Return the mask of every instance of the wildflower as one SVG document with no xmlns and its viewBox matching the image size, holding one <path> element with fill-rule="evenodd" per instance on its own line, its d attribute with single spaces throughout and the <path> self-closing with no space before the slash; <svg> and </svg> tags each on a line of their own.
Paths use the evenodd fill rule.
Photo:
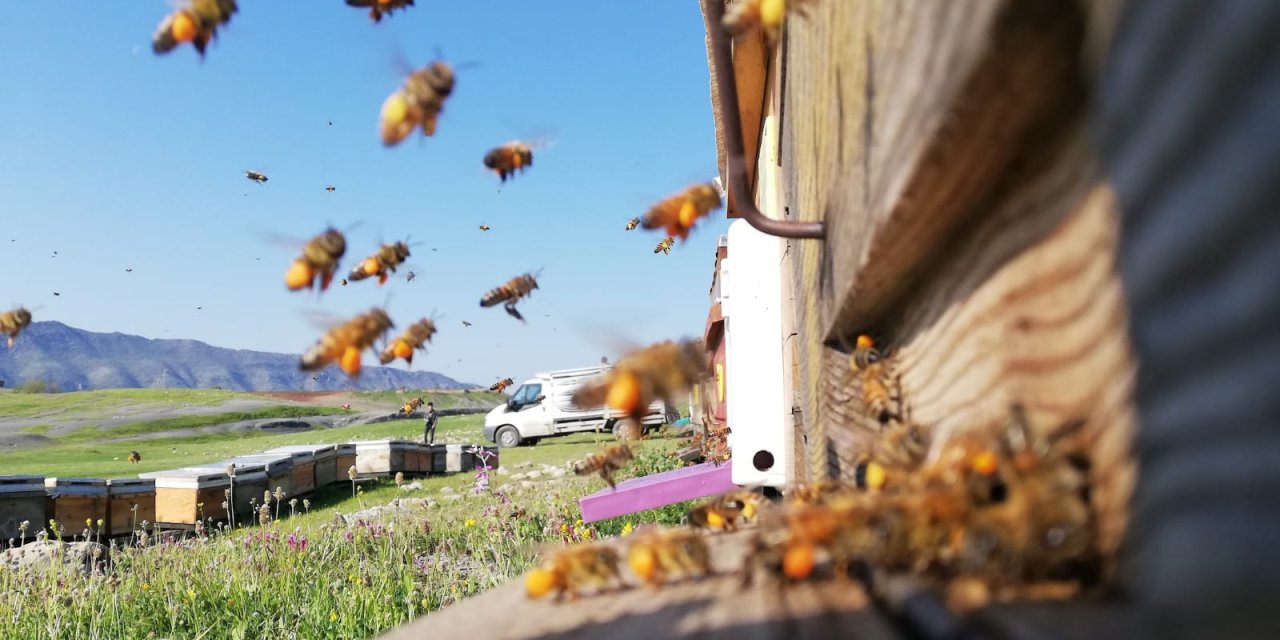
<svg viewBox="0 0 1280 640">
<path fill-rule="evenodd" d="M 105 523 L 104 519 L 101 519 L 101 518 L 96 521 L 97 527 L 101 528 L 103 527 Z"/>
<path fill-rule="evenodd" d="M 233 606 L 236 604 L 236 600 L 234 598 L 231 598 L 227 599 L 227 605 L 229 606 Z"/>
<path fill-rule="evenodd" d="M 633 525 L 631 522 L 627 522 L 622 529 L 621 534 L 622 536 L 626 536 L 633 532 Z"/>
<path fill-rule="evenodd" d="M 268 490 L 264 491 L 263 501 L 264 505 L 270 505 L 272 498 L 272 492 Z"/>
<path fill-rule="evenodd" d="M 150 589 L 150 587 L 149 583 L 143 582 L 145 583 L 142 583 L 141 587 L 143 591 L 146 591 Z"/>
<path fill-rule="evenodd" d="M 86 518 L 86 527 L 88 528 L 92 528 L 93 522 L 92 518 Z"/>
<path fill-rule="evenodd" d="M 186 593 L 187 598 L 192 601 L 194 601 L 196 597 L 196 592 L 195 594 L 194 590 L 188 589 Z"/>
<path fill-rule="evenodd" d="M 29 520 L 25 520 L 20 523 L 19 527 L 20 531 L 25 532 L 29 526 L 30 524 Z"/>
<path fill-rule="evenodd" d="M 311 504 L 309 500 L 310 499 L 305 499 L 301 502 L 303 502 L 303 506 L 305 510 L 309 511 Z"/>
<path fill-rule="evenodd" d="M 258 514 L 259 523 L 262 527 L 268 525 L 271 521 L 270 512 L 268 507 L 265 504 L 259 509 Z"/>
<path fill-rule="evenodd" d="M 475 526 L 476 522 L 476 520 L 472 518 L 469 518 L 465 520 L 464 525 L 466 527 L 471 527 Z"/>
<path fill-rule="evenodd" d="M 331 613 L 329 619 L 332 624 L 338 620 L 338 616 L 336 612 L 337 611 L 331 610 Z"/>
<path fill-rule="evenodd" d="M 394 481 L 397 487 L 403 486 L 405 483 L 405 476 L 403 472 L 397 472 L 394 477 Z"/>
<path fill-rule="evenodd" d="M 357 469 L 354 465 L 349 467 L 347 471 L 348 479 L 354 482 L 357 476 Z"/>
<path fill-rule="evenodd" d="M 281 486 L 277 486 L 274 493 L 274 497 L 279 503 L 286 495 Z"/>
</svg>

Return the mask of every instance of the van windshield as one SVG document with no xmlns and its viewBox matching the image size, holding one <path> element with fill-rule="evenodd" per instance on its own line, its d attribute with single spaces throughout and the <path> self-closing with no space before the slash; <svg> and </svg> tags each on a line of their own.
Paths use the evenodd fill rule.
<svg viewBox="0 0 1280 640">
<path fill-rule="evenodd" d="M 533 400 L 537 398 L 541 391 L 541 384 L 527 384 L 520 387 L 513 396 L 513 400 L 516 404 L 521 405 L 530 404 Z"/>
</svg>

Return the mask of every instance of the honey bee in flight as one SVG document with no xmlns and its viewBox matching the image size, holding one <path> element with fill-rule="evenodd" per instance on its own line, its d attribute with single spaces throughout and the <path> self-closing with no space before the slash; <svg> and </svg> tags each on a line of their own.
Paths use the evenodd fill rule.
<svg viewBox="0 0 1280 640">
<path fill-rule="evenodd" d="M 535 275 L 526 273 L 511 279 L 504 284 L 490 291 L 483 296 L 480 302 L 482 308 L 491 307 L 501 303 L 508 314 L 524 323 L 524 318 L 515 307 L 519 300 L 530 295 L 533 290 L 539 288 Z"/>
<path fill-rule="evenodd" d="M 628 231 L 634 230 L 641 222 L 641 217 L 635 217 L 628 221 L 625 227 L 625 230 Z"/>
<path fill-rule="evenodd" d="M 416 350 L 424 350 L 426 344 L 436 332 L 436 328 L 432 319 L 424 318 L 410 326 L 402 333 L 389 343 L 379 356 L 380 364 L 387 365 L 397 358 L 401 358 L 408 364 L 412 364 L 413 355 Z"/>
<path fill-rule="evenodd" d="M 330 185 L 325 188 L 325 191 L 331 193 L 335 191 L 336 189 L 334 186 Z"/>
<path fill-rule="evenodd" d="M 369 16 L 376 23 L 380 21 L 384 15 L 389 15 L 398 9 L 402 9 L 414 5 L 414 0 L 346 0 L 346 4 L 351 7 L 370 8 Z"/>
<path fill-rule="evenodd" d="M 628 565 L 636 576 L 646 583 L 655 587 L 663 585 L 672 579 L 690 579 L 708 576 L 712 573 L 710 553 L 704 538 L 698 531 L 686 529 L 651 529 L 637 533 L 627 551 Z"/>
<path fill-rule="evenodd" d="M 411 414 L 424 404 L 424 400 L 420 397 L 416 397 L 405 402 L 402 407 L 402 411 L 406 416 Z"/>
<path fill-rule="evenodd" d="M 668 236 L 657 244 L 654 250 L 654 254 L 661 253 L 665 255 L 669 255 L 670 250 L 674 242 L 674 238 Z"/>
<path fill-rule="evenodd" d="M 131 463 L 136 464 L 140 463 L 141 459 L 139 452 L 135 451 L 131 451 L 128 455 L 127 460 Z"/>
<path fill-rule="evenodd" d="M 338 262 L 346 252 L 346 240 L 342 233 L 335 228 L 329 228 L 305 244 L 301 255 L 290 266 L 286 273 L 285 280 L 287 289 L 295 291 L 305 288 L 312 289 L 318 276 L 320 280 L 320 290 L 325 291 L 331 283 L 338 266 Z"/>
<path fill-rule="evenodd" d="M 788 11 L 793 11 L 798 14 L 805 15 L 805 3 L 809 0 L 746 0 L 741 0 L 727 8 L 721 24 L 727 32 L 735 36 L 748 32 L 757 27 L 762 28 L 771 43 L 776 41 L 784 25 Z"/>
<path fill-rule="evenodd" d="M 245 172 L 247 179 L 255 182 L 259 184 L 263 184 L 268 181 L 268 177 L 264 173 L 248 170 Z"/>
<path fill-rule="evenodd" d="M 575 464 L 573 468 L 576 475 L 583 476 L 598 473 L 605 482 L 612 488 L 616 489 L 616 485 L 613 475 L 635 456 L 627 443 L 623 442 L 607 446 L 602 451 L 588 455 L 585 459 Z"/>
<path fill-rule="evenodd" d="M 525 577 L 526 594 L 531 598 L 539 598 L 555 590 L 557 600 L 566 597 L 574 600 L 584 588 L 602 591 L 622 587 L 618 553 L 612 548 L 597 544 L 560 549 Z"/>
<path fill-rule="evenodd" d="M 472 323 L 468 321 L 464 320 L 463 319 L 462 323 L 464 326 L 465 327 L 471 327 L 472 325 Z"/>
<path fill-rule="evenodd" d="M 15 308 L 0 315 L 0 333 L 7 334 L 7 344 L 8 348 L 12 348 L 16 337 L 32 322 L 32 315 L 30 311 L 23 307 Z"/>
<path fill-rule="evenodd" d="M 572 402 L 581 409 L 605 406 L 622 413 L 637 427 L 655 400 L 673 401 L 674 397 L 696 384 L 707 374 L 706 358 L 700 340 L 687 340 L 682 342 L 666 341 L 645 347 L 624 356 L 609 370 L 599 377 L 584 384 L 575 391 Z"/>
<path fill-rule="evenodd" d="M 444 103 L 454 88 L 454 71 L 447 63 L 438 60 L 409 75 L 403 87 L 388 97 L 382 106 L 380 128 L 382 140 L 386 146 L 393 146 L 404 140 L 416 127 L 421 126 L 424 136 L 433 136 L 437 119 Z"/>
<path fill-rule="evenodd" d="M 488 231 L 492 228 L 488 225 L 486 224 L 482 224 L 478 226 L 481 231 Z"/>
<path fill-rule="evenodd" d="M 347 277 L 351 281 L 357 281 L 377 275 L 379 286 L 383 285 L 388 278 L 390 273 L 394 273 L 397 266 L 401 264 L 411 255 L 408 244 L 402 241 L 398 241 L 393 244 L 382 245 L 378 251 L 361 261 L 357 266 L 352 268 Z"/>
<path fill-rule="evenodd" d="M 701 183 L 692 186 L 656 204 L 643 216 L 641 224 L 646 230 L 665 229 L 668 236 L 675 237 L 685 240 L 698 219 L 706 216 L 723 205 L 720 194 L 715 185 L 711 183 Z"/>
<path fill-rule="evenodd" d="M 500 393 L 505 391 L 505 389 L 513 385 L 513 380 L 510 378 L 504 378 L 494 383 L 488 390 L 492 392 L 498 392 Z"/>
<path fill-rule="evenodd" d="M 485 166 L 499 175 L 501 181 L 505 182 L 509 177 L 514 177 L 517 170 L 522 172 L 533 165 L 532 147 L 527 143 L 519 141 L 513 141 L 492 149 L 485 154 L 483 161 Z"/>
<path fill-rule="evenodd" d="M 203 58 L 208 43 L 214 38 L 219 27 L 228 23 L 238 8 L 235 0 L 191 0 L 187 7 L 177 10 L 165 17 L 152 38 L 153 51 L 158 54 L 167 53 L 186 41 L 190 42 Z"/>
<path fill-rule="evenodd" d="M 736 491 L 720 495 L 691 509 L 687 514 L 689 524 L 694 527 L 716 530 L 734 531 L 740 523 L 753 519 L 763 503 L 762 497 L 753 491 Z"/>
<path fill-rule="evenodd" d="M 350 376 L 357 376 L 361 369 L 361 359 L 364 350 L 369 348 L 394 325 L 384 310 L 376 308 L 332 329 L 327 333 L 308 351 L 301 357 L 300 366 L 302 371 L 318 370 L 335 361 Z"/>
</svg>

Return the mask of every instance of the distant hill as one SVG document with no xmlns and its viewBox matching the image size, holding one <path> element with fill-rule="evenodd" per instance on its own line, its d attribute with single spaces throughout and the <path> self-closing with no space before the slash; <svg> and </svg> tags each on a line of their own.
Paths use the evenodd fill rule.
<svg viewBox="0 0 1280 640">
<path fill-rule="evenodd" d="M 303 372 L 298 369 L 299 354 L 283 354 L 222 348 L 194 340 L 154 339 L 119 333 L 98 333 L 77 329 L 55 321 L 31 323 L 18 338 L 12 350 L 6 350 L 0 343 L 0 377 L 7 387 L 17 387 L 28 381 L 41 380 L 65 391 L 111 388 L 220 388 L 239 391 L 336 390 L 376 390 L 402 387 L 448 389 L 476 388 L 473 384 L 462 383 L 441 374 L 427 371 L 408 371 L 384 367 L 366 367 L 358 378 L 351 379 L 334 365 L 317 372 Z"/>
</svg>

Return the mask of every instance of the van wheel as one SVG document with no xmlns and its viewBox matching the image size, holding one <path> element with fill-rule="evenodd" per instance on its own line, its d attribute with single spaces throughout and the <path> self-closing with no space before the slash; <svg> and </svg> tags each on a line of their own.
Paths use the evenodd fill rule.
<svg viewBox="0 0 1280 640">
<path fill-rule="evenodd" d="M 518 431 L 513 426 L 504 426 L 498 430 L 495 438 L 498 445 L 504 448 L 513 448 L 521 445 L 522 439 Z"/>
</svg>

